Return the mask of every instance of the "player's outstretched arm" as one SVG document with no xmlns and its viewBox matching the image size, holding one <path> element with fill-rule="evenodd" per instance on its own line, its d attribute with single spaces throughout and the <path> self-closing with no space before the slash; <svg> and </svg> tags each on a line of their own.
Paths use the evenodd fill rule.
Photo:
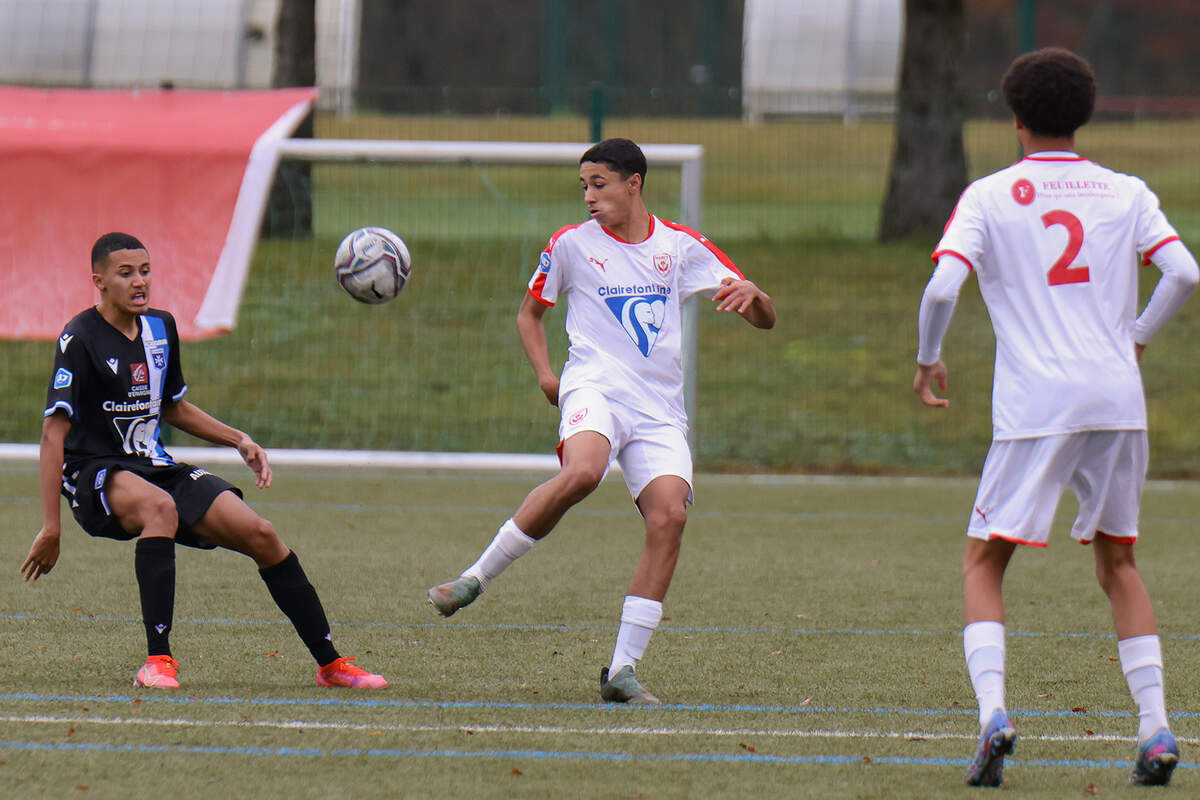
<svg viewBox="0 0 1200 800">
<path fill-rule="evenodd" d="M 550 364 L 547 341 L 543 319 L 547 307 L 535 299 L 532 294 L 526 293 L 517 315 L 517 327 L 525 353 L 538 381 L 539 386 L 552 406 L 558 406 L 559 378 Z"/>
<path fill-rule="evenodd" d="M 29 552 L 20 569 L 25 581 L 34 580 L 50 572 L 56 563 L 60 553 L 61 516 L 60 493 L 65 438 L 72 424 L 64 411 L 56 411 L 44 420 L 40 448 L 39 490 L 43 522 L 42 528 L 36 536 Z"/>
<path fill-rule="evenodd" d="M 727 277 L 722 279 L 720 287 L 714 295 L 713 299 L 719 312 L 736 311 L 750 324 L 761 329 L 770 329 L 775 325 L 776 313 L 770 297 L 749 280 L 738 280 Z"/>
<path fill-rule="evenodd" d="M 266 453 L 249 435 L 218 420 L 187 400 L 164 405 L 162 412 L 163 420 L 185 432 L 214 444 L 236 447 L 247 465 L 255 473 L 257 488 L 266 488 L 270 486 L 273 474 L 268 462 Z"/>
</svg>

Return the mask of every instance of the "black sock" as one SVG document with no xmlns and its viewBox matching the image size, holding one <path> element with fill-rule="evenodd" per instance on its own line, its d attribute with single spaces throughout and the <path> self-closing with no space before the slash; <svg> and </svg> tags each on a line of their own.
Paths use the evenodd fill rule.
<svg viewBox="0 0 1200 800">
<path fill-rule="evenodd" d="M 176 573 L 175 566 L 174 539 L 166 537 L 139 538 L 135 546 L 135 572 L 138 584 L 149 655 L 170 655 L 169 636 L 173 618 Z"/>
<path fill-rule="evenodd" d="M 315 590 L 307 578 L 294 552 L 290 552 L 288 556 L 278 564 L 260 569 L 260 573 L 272 597 L 280 609 L 290 619 L 301 639 L 320 666 L 326 666 L 340 657 L 332 644 L 329 626 L 323 608 Z"/>
</svg>

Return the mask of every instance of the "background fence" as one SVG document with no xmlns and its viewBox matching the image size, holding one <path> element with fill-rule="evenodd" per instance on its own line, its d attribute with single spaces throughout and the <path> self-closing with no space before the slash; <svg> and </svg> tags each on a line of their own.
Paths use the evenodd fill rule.
<svg viewBox="0 0 1200 800">
<path fill-rule="evenodd" d="M 865 115 L 850 124 L 842 112 L 745 119 L 741 23 L 749 3 L 701 3 L 670 35 L 657 23 L 638 29 L 639 44 L 616 51 L 622 69 L 609 68 L 602 33 L 596 52 L 576 43 L 589 31 L 606 31 L 606 12 L 629 25 L 631 4 L 601 2 L 585 13 L 571 2 L 515 2 L 492 38 L 472 33 L 480 22 L 454 3 L 391 5 L 362 1 L 361 52 L 352 103 L 317 113 L 317 137 L 510 141 L 584 141 L 594 133 L 596 85 L 603 89 L 603 136 L 622 135 L 644 143 L 697 143 L 705 152 L 703 231 L 776 300 L 780 324 L 765 334 L 723 314 L 700 313 L 697 458 L 700 468 L 967 474 L 978 469 L 990 438 L 989 400 L 994 341 L 976 288 L 967 286 L 945 347 L 954 406 L 944 414 L 923 409 L 912 394 L 917 309 L 935 236 L 884 245 L 875 242 L 894 134 L 887 114 Z M 289 231 L 288 219 L 272 220 L 273 237 L 260 241 L 238 328 L 229 336 L 184 347 L 184 367 L 195 401 L 253 434 L 266 446 L 548 453 L 554 446 L 557 416 L 540 395 L 522 354 L 513 319 L 542 245 L 557 228 L 584 217 L 577 177 L 571 168 L 443 165 L 319 164 L 288 188 L 313 199 L 313 229 Z M 1159 3 L 1133 18 L 1134 3 L 1036 3 L 1037 44 L 1066 44 L 1096 58 L 1104 111 L 1079 135 L 1078 148 L 1090 158 L 1147 179 L 1187 243 L 1200 243 L 1200 123 L 1186 94 L 1191 52 L 1174 44 L 1195 32 L 1198 15 L 1187 3 Z M 969 47 L 965 91 L 973 114 L 964 131 L 971 178 L 1005 166 L 1017 156 L 1016 140 L 995 96 L 996 84 L 1020 37 L 1019 2 L 967 2 Z M 1159 476 L 1191 475 L 1199 469 L 1196 417 L 1200 382 L 1189 367 L 1198 313 L 1189 306 L 1149 348 L 1144 365 L 1152 431 L 1152 471 Z M 367 224 L 388 226 L 404 236 L 414 256 L 414 279 L 398 300 L 378 307 L 359 306 L 340 293 L 332 279 L 332 253 L 346 231 Z M 53 349 L 48 342 L 0 342 L 0 441 L 36 442 Z M 524 77 L 508 77 L 496 51 L 512 26 L 537 24 L 536 30 L 563 31 L 566 51 L 530 54 Z M 651 210 L 670 219 L 678 215 L 678 174 L 650 172 L 646 193 Z M 426 53 L 440 48 L 441 58 L 496 66 L 450 82 Z M 547 318 L 556 363 L 566 355 L 559 308 Z M 663 2 L 649 21 L 683 18 L 681 5 Z M 386 8 L 404 8 L 404 25 L 388 28 L 379 22 Z M 556 84 L 543 67 L 565 57 L 568 68 Z M 1108 52 L 1111 30 L 1127 29 L 1118 56 Z M 386 44 L 394 55 L 393 74 L 376 66 Z M 1151 268 L 1142 277 L 1146 296 L 1158 273 Z"/>
</svg>

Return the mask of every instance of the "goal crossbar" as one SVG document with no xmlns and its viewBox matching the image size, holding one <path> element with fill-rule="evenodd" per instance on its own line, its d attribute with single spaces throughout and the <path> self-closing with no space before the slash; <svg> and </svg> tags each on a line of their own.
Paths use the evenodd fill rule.
<svg viewBox="0 0 1200 800">
<path fill-rule="evenodd" d="M 402 140 L 300 139 L 287 139 L 279 144 L 279 158 L 320 162 L 364 162 L 535 165 L 578 165 L 580 156 L 592 145 L 587 143 L 552 142 L 439 141 Z M 676 167 L 680 169 L 679 200 L 679 222 L 695 230 L 700 230 L 703 165 L 703 146 L 695 144 L 647 144 L 640 146 L 650 166 Z M 685 303 L 682 312 L 682 366 L 684 374 L 684 398 L 689 420 L 689 442 L 695 452 L 696 425 L 697 345 L 698 301 L 694 297 Z"/>
</svg>

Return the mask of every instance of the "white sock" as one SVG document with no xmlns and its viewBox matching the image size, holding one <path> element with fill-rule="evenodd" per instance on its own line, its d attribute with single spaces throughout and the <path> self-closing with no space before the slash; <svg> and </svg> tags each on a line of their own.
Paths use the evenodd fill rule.
<svg viewBox="0 0 1200 800">
<path fill-rule="evenodd" d="M 1138 736 L 1139 742 L 1143 742 L 1160 729 L 1168 726 L 1164 697 L 1162 660 L 1160 641 L 1158 635 L 1146 635 L 1123 639 L 1118 642 L 1120 661 L 1131 693 L 1138 707 L 1139 727 Z"/>
<path fill-rule="evenodd" d="M 627 665 L 636 667 L 662 617 L 662 602 L 630 595 L 625 597 L 622 610 L 621 621 L 610 667 L 610 675 L 614 674 L 622 667 Z"/>
<path fill-rule="evenodd" d="M 968 671 L 978 700 L 980 725 L 985 726 L 995 711 L 1004 709 L 1005 699 L 1004 676 L 1005 644 L 1005 629 L 1002 623 L 991 621 L 982 621 L 968 624 L 963 631 L 964 650 Z"/>
<path fill-rule="evenodd" d="M 481 593 L 486 588 L 489 581 L 497 576 L 516 560 L 530 550 L 536 541 L 522 532 L 510 517 L 502 526 L 494 538 L 475 563 L 461 574 L 475 578 L 479 581 Z"/>
</svg>

